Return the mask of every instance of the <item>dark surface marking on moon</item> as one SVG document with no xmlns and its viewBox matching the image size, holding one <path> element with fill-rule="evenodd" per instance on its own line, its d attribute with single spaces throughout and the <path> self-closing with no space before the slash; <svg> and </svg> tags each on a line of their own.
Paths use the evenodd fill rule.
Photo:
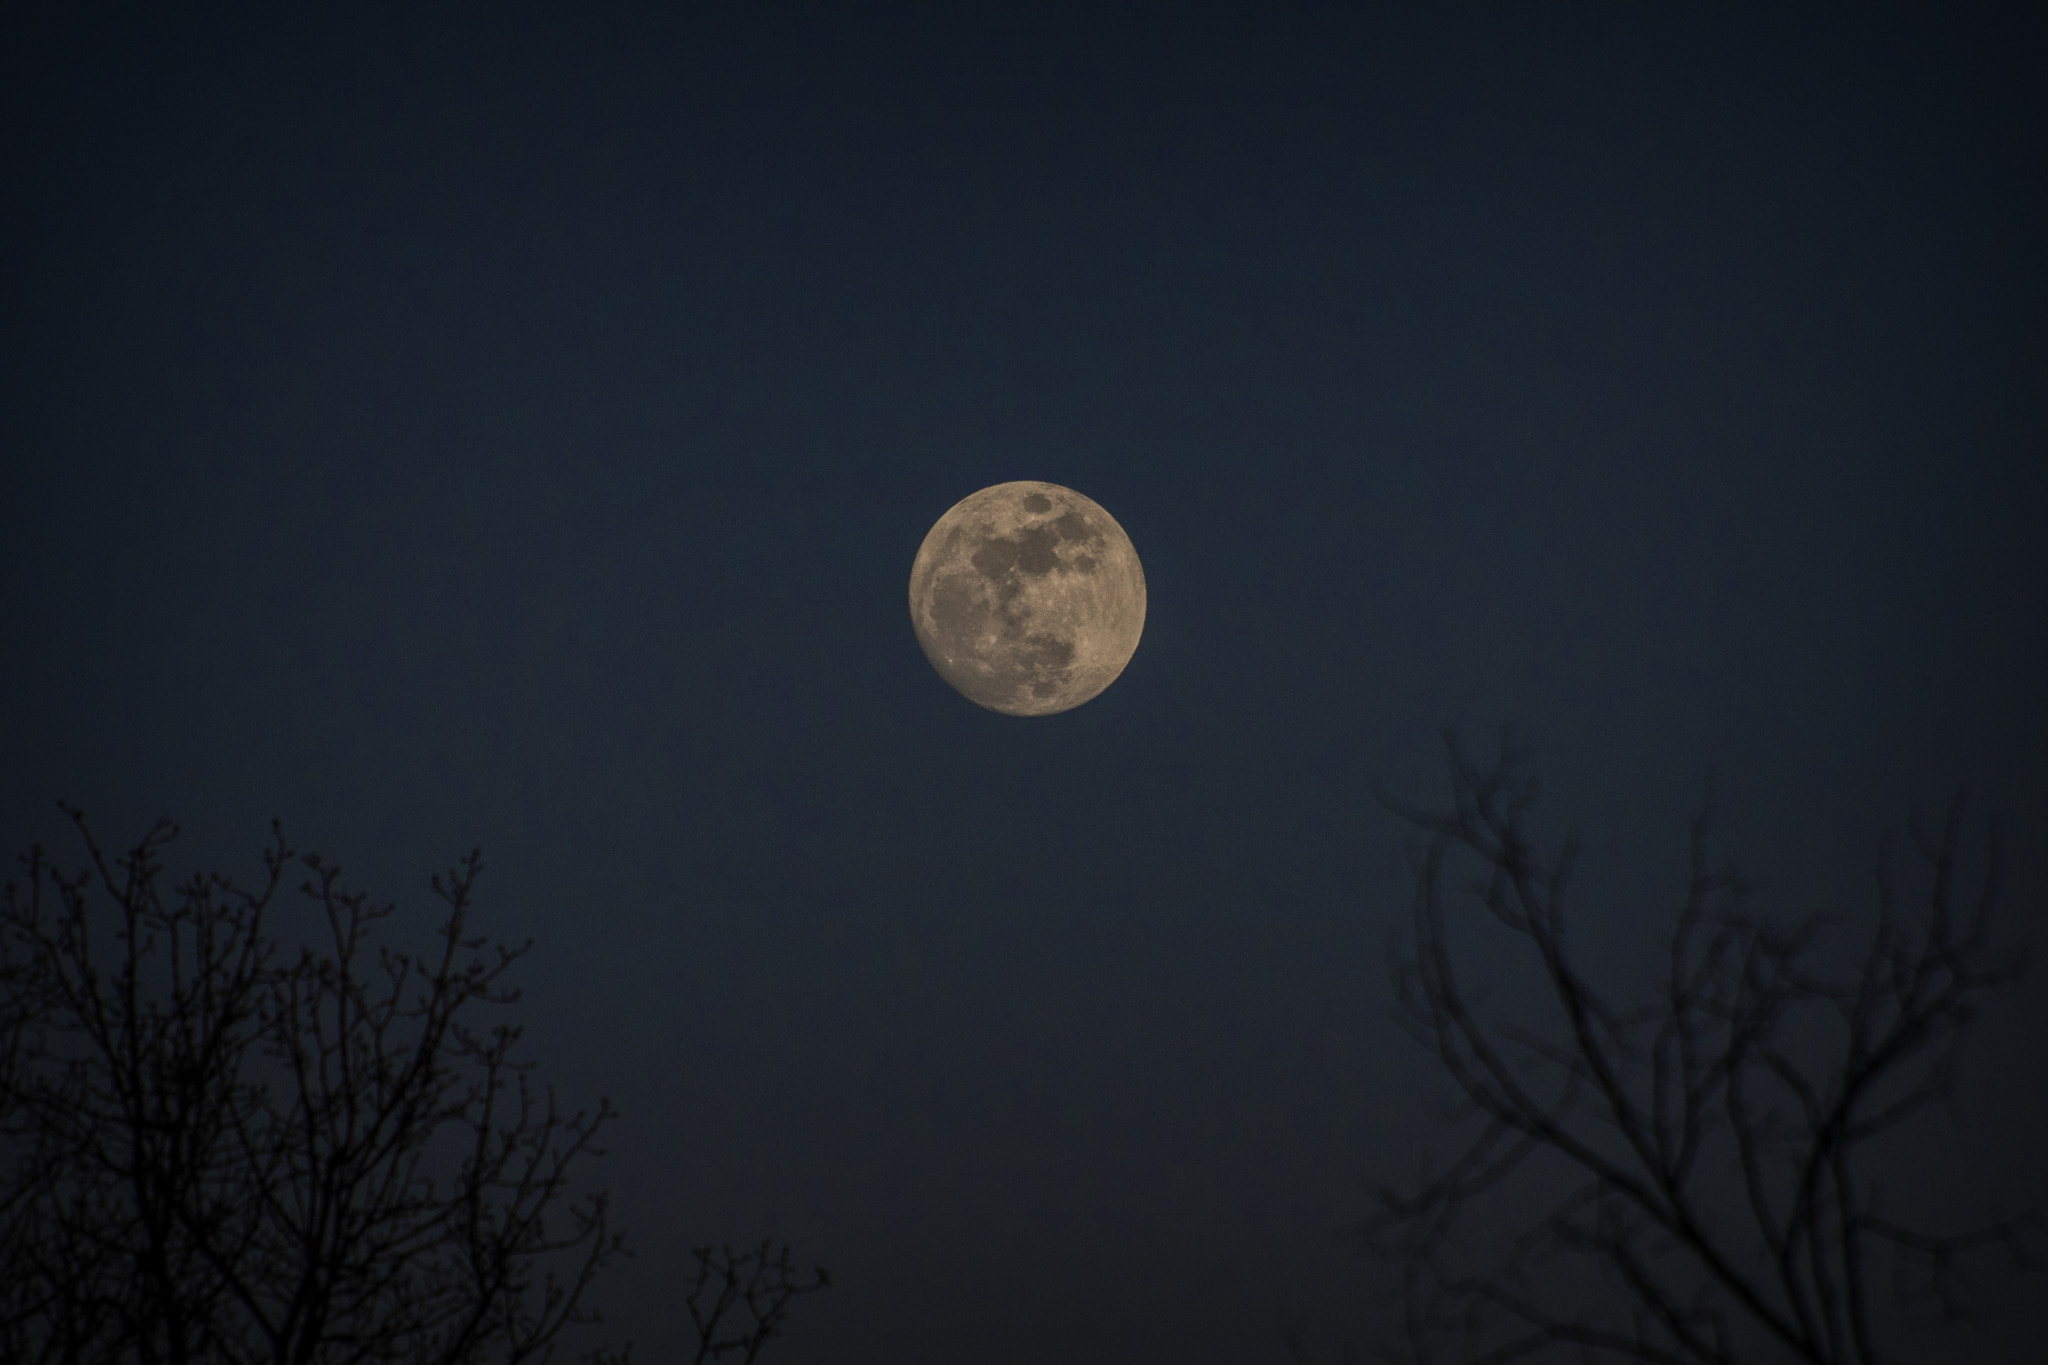
<svg viewBox="0 0 2048 1365">
<path fill-rule="evenodd" d="M 1077 542 L 1100 542 L 1100 534 L 1081 512 L 1070 510 L 1051 523 L 1052 528 L 1064 539 Z"/>
<path fill-rule="evenodd" d="M 980 632 L 991 611 L 976 591 L 974 582 L 966 575 L 952 574 L 941 577 L 934 589 L 932 616 L 948 645 L 956 648 L 966 642 L 971 642 Z"/>
<path fill-rule="evenodd" d="M 1023 643 L 1015 649 L 1013 658 L 1039 672 L 1063 673 L 1071 664 L 1075 653 L 1074 645 L 1068 640 L 1043 634 L 1026 635 Z M 1050 695 L 1062 685 L 1062 679 L 1055 677 L 1039 677 L 1031 686 L 1035 694 L 1041 696 Z"/>
<path fill-rule="evenodd" d="M 992 537 L 974 551 L 971 562 L 991 582 L 1001 581 L 1012 569 L 1034 576 L 1043 576 L 1058 566 L 1057 545 L 1060 537 L 1047 527 L 1033 527 L 1019 531 L 1015 536 Z M 1017 589 L 1013 584 L 1008 595 L 1013 595 Z"/>
<path fill-rule="evenodd" d="M 1043 514 L 1051 509 L 1051 500 L 1041 493 L 1032 493 L 1023 498 L 1022 505 L 1026 511 L 1035 514 Z"/>
</svg>

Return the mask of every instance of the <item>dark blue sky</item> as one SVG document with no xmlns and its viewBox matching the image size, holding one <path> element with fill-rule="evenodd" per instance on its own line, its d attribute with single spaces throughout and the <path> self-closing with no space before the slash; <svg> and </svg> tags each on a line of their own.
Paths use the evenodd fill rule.
<svg viewBox="0 0 2048 1365">
<path fill-rule="evenodd" d="M 778 1234 L 840 1285 L 800 1305 L 778 1363 L 1277 1360 L 1279 1311 L 1326 1344 L 1386 1325 L 1339 1229 L 1446 1137 L 1424 1112 L 1431 1071 L 1391 1018 L 1387 939 L 1407 911 L 1406 830 L 1373 801 L 1372 782 L 1436 796 L 1443 726 L 1486 744 L 1503 721 L 1536 746 L 1550 831 L 1584 832 L 1583 951 L 1620 986 L 1638 982 L 1683 885 L 1685 819 L 1714 775 L 1729 839 L 1784 911 L 1869 905 L 1878 832 L 1965 784 L 2007 831 L 2006 929 L 2037 929 L 2048 884 L 2048 535 L 2048 50 L 2039 31 L 1984 18 L 1666 6 L 1370 11 L 1317 6 L 491 7 L 6 20 L 0 44 L 0 835 L 62 843 L 61 797 L 118 842 L 173 814 L 189 859 L 254 873 L 269 817 L 428 924 L 427 873 L 482 845 L 485 927 L 538 940 L 521 1009 L 535 1057 L 568 1092 L 624 1109 L 599 1176 L 640 1253 L 601 1286 L 607 1317 L 657 1362 L 686 1338 L 671 1292 L 689 1245 Z M 1024 477 L 1086 492 L 1132 535 L 1151 589 L 1145 637 L 1123 678 L 1078 711 L 1025 721 L 971 707 L 921 657 L 905 609 L 910 559 L 934 519 L 975 488 Z M 2035 976 L 1984 1021 L 1958 1103 L 1896 1154 L 1968 1209 L 2047 1196 L 2048 994 Z M 1981 1359 L 2030 1359 L 2048 1316 L 2038 1284 L 1995 1284 Z"/>
</svg>

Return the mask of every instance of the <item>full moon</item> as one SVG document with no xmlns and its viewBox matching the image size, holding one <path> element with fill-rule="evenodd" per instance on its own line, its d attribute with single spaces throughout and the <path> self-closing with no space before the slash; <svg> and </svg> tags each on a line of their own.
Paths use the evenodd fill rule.
<svg viewBox="0 0 2048 1365">
<path fill-rule="evenodd" d="M 941 677 L 969 700 L 991 710 L 1021 716 L 1047 715 L 1074 708 L 1097 696 L 1119 676 L 1137 647 L 1146 614 L 1146 589 L 1142 568 L 1127 534 L 1109 513 L 1083 494 L 1049 482 L 1019 481 L 990 486 L 960 501 L 942 516 L 926 536 L 913 563 L 908 593 L 912 623 L 924 652 Z"/>
</svg>

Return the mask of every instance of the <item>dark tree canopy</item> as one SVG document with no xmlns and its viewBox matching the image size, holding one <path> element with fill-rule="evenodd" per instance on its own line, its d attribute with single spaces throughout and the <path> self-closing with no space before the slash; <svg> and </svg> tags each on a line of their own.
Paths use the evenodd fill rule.
<svg viewBox="0 0 2048 1365">
<path fill-rule="evenodd" d="M 621 1246 L 601 1194 L 572 1191 L 572 1175 L 612 1115 L 607 1106 L 567 1111 L 515 1053 L 521 1030 L 495 1013 L 518 998 L 506 975 L 530 946 L 490 945 L 469 926 L 480 862 L 476 854 L 433 881 L 446 912 L 431 949 L 415 955 L 371 942 L 392 910 L 342 886 L 339 869 L 273 836 L 262 884 L 247 888 L 215 873 L 166 886 L 161 857 L 177 830 L 165 821 L 122 858 L 108 859 L 74 810 L 87 853 L 84 870 L 67 873 L 37 847 L 0 911 L 0 1349 L 7 1361 L 507 1362 L 548 1357 L 566 1325 L 591 1319 L 586 1291 Z M 294 893 L 317 915 L 316 945 L 290 949 L 274 929 Z"/>
<path fill-rule="evenodd" d="M 1408 1358 L 1501 1362 L 1530 1358 L 1716 1365 L 1756 1359 L 1872 1365 L 1901 1358 L 1893 1326 L 1917 1311 L 1963 1315 L 1969 1253 L 2001 1246 L 2023 1261 L 2032 1215 L 1930 1227 L 1893 1216 L 1878 1195 L 1879 1176 L 1910 1180 L 1886 1139 L 1949 1094 L 1958 1052 L 1987 998 L 2018 976 L 2019 960 L 1994 953 L 1990 933 L 1998 864 L 1995 834 L 1984 858 L 1969 858 L 1960 797 L 1936 831 L 1911 828 L 1928 891 L 1915 907 L 1903 902 L 1887 857 L 1868 936 L 1840 946 L 1822 917 L 1782 925 L 1750 908 L 1750 887 L 1731 864 L 1711 856 L 1707 813 L 1692 825 L 1690 881 L 1666 937 L 1655 997 L 1640 1005 L 1618 1004 L 1593 983 L 1571 952 L 1567 903 L 1576 844 L 1546 855 L 1528 832 L 1537 787 L 1511 743 L 1490 770 L 1473 764 L 1452 740 L 1448 810 L 1389 803 L 1428 837 L 1416 856 L 1412 952 L 1394 972 L 1403 1019 L 1456 1084 L 1470 1138 L 1415 1188 L 1382 1191 L 1380 1211 L 1363 1225 L 1368 1244 L 1402 1264 Z M 1512 951 L 1541 981 L 1548 1017 L 1514 1022 L 1485 1007 L 1455 946 L 1484 942 L 1497 962 Z"/>
</svg>

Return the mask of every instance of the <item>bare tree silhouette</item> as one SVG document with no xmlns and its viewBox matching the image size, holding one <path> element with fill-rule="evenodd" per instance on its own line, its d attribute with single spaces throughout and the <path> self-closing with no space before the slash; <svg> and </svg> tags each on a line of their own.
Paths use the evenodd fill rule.
<svg viewBox="0 0 2048 1365">
<path fill-rule="evenodd" d="M 1872 1177 L 1885 1162 L 1876 1142 L 1949 1094 L 1959 1048 L 1986 998 L 2019 975 L 2020 961 L 1993 955 L 1988 931 L 1998 879 L 1995 831 L 1981 875 L 1966 879 L 1961 798 L 1934 835 L 1914 824 L 1911 838 L 1932 879 L 1922 912 L 1902 911 L 1886 857 L 1870 941 L 1833 964 L 1820 917 L 1781 928 L 1750 909 L 1742 875 L 1707 850 L 1711 810 L 1692 823 L 1690 882 L 1667 939 L 1657 999 L 1624 1009 L 1598 991 L 1569 952 L 1565 898 L 1577 843 L 1547 858 L 1527 832 L 1537 788 L 1511 741 L 1486 771 L 1449 739 L 1452 805 L 1436 812 L 1381 797 L 1429 837 L 1415 858 L 1414 952 L 1394 969 L 1403 1020 L 1453 1079 L 1475 1133 L 1447 1163 L 1407 1191 L 1381 1190 L 1379 1211 L 1360 1226 L 1368 1246 L 1400 1262 L 1407 1338 L 1397 1357 L 1498 1362 L 1545 1356 L 1700 1365 L 1759 1358 L 1864 1365 L 1895 1359 L 1886 1313 L 1931 1304 L 1945 1318 L 1965 1312 L 1963 1258 L 1977 1249 L 2002 1245 L 2019 1261 L 2038 1218 L 2023 1214 L 1941 1233 L 1888 1217 Z M 1491 923 L 1534 964 L 1553 1010 L 1543 1027 L 1494 1020 L 1459 974 L 1453 944 L 1478 944 Z M 1452 860 L 1477 866 L 1469 891 L 1486 913 L 1467 924 L 1450 916 Z M 1473 1213 L 1520 1230 L 1489 1244 Z"/>
<path fill-rule="evenodd" d="M 8 885 L 0 931 L 0 1357 L 10 1361 L 453 1361 L 546 1359 L 566 1325 L 592 1320 L 585 1292 L 620 1247 L 601 1194 L 573 1195 L 570 1180 L 613 1111 L 566 1111 L 514 1053 L 520 1028 L 475 1017 L 519 998 L 505 976 L 530 945 L 489 947 L 469 927 L 479 856 L 433 879 L 447 912 L 433 949 L 418 956 L 371 945 L 373 930 L 393 911 L 341 886 L 339 868 L 292 850 L 275 826 L 263 884 L 247 889 L 216 873 L 166 889 L 160 856 L 177 829 L 162 821 L 125 857 L 105 857 L 79 812 L 67 810 L 85 840 L 88 867 L 66 874 L 38 847 L 26 857 L 26 885 Z M 297 890 L 320 917 L 319 946 L 290 953 L 271 932 L 302 870 Z"/>
<path fill-rule="evenodd" d="M 797 1275 L 787 1244 L 772 1256 L 773 1239 L 738 1254 L 730 1246 L 694 1248 L 695 1266 L 686 1300 L 700 1343 L 693 1365 L 708 1365 L 731 1352 L 742 1351 L 744 1365 L 753 1365 L 769 1340 L 779 1335 L 792 1298 L 831 1286 L 826 1269 L 815 1266 L 808 1281 Z M 742 1323 L 734 1309 L 746 1309 L 746 1320 Z"/>
</svg>

